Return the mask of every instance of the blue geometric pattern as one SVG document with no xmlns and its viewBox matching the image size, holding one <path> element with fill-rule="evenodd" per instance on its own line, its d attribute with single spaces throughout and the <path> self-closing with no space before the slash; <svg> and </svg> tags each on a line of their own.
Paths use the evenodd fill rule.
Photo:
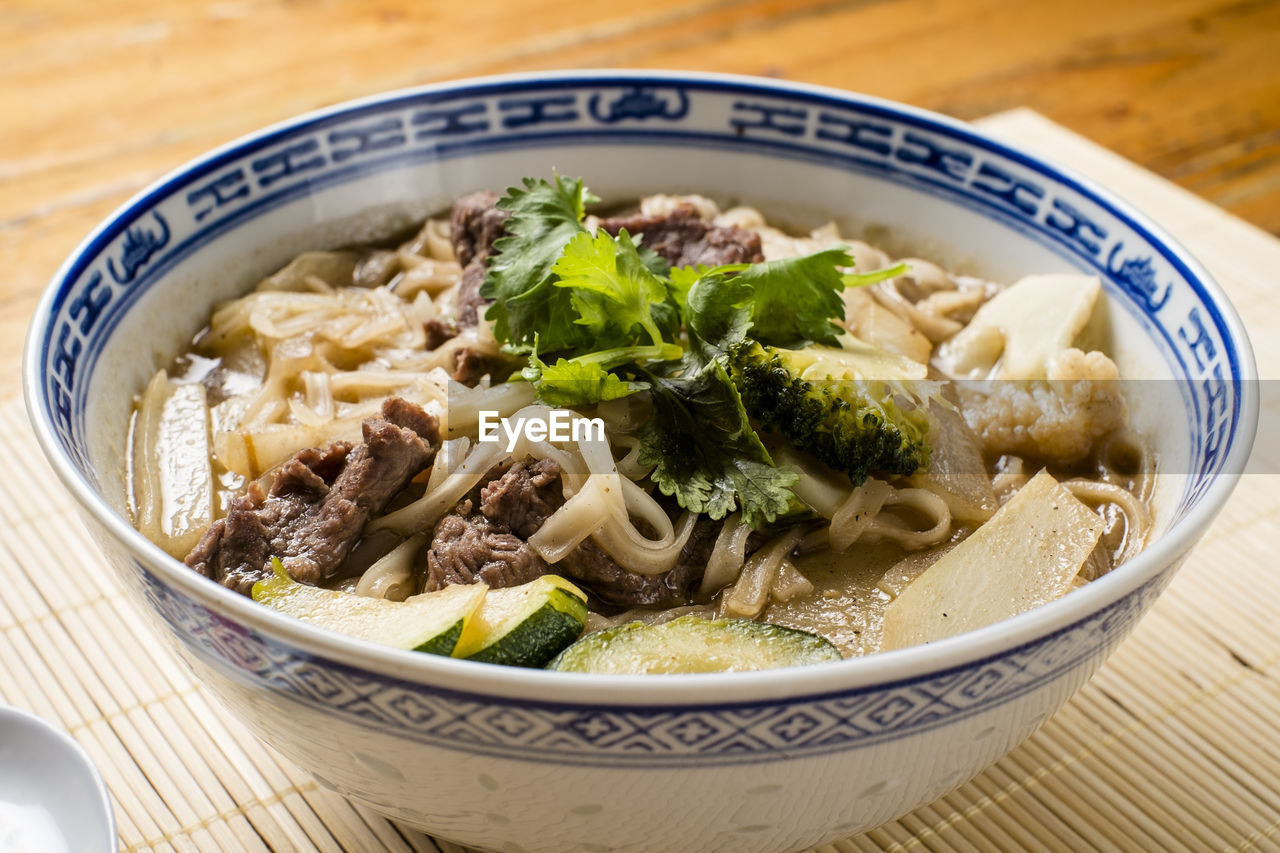
<svg viewBox="0 0 1280 853">
<path fill-rule="evenodd" d="M 622 142 L 692 145 L 738 151 L 776 152 L 922 188 L 1000 221 L 1092 270 L 1157 334 L 1184 374 L 1194 453 L 1187 492 L 1172 514 L 1175 521 L 1224 468 L 1224 453 L 1239 427 L 1241 393 L 1236 349 L 1229 346 L 1226 325 L 1193 272 L 1154 235 L 1113 204 L 1048 167 L 955 125 L 874 102 L 744 82 L 608 76 L 589 80 L 563 79 L 449 86 L 399 94 L 293 124 L 251 140 L 195 166 L 140 200 L 96 237 L 60 283 L 40 350 L 45 389 L 45 417 L 88 479 L 86 408 L 87 380 L 111 330 L 126 310 L 171 266 L 218 235 L 294 198 L 410 163 L 443 161 L 489 150 Z"/>
<path fill-rule="evenodd" d="M 256 633 L 223 618 L 170 587 L 136 563 L 148 601 L 195 656 L 231 680 L 262 685 L 337 717 L 429 744 L 523 760 L 653 767 L 697 761 L 699 765 L 750 762 L 783 752 L 792 757 L 835 752 L 900 738 L 989 710 L 1049 684 L 1087 659 L 1100 660 L 1104 650 L 1121 639 L 1168 579 L 1168 572 L 1100 611 L 1058 633 L 964 668 L 896 684 L 842 694 L 745 704 L 651 710 L 629 707 L 539 704 L 442 690 L 348 667 Z"/>
</svg>

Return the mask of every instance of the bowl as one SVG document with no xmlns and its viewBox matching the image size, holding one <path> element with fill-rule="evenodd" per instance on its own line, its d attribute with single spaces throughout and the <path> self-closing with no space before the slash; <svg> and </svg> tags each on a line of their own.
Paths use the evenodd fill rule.
<svg viewBox="0 0 1280 853">
<path fill-rule="evenodd" d="M 289 120 L 219 148 L 168 175 L 120 208 L 77 248 L 49 285 L 31 326 L 24 367 L 27 406 L 42 447 L 134 601 L 203 682 L 258 736 L 334 790 L 397 821 L 462 844 L 502 851 L 796 850 L 873 827 L 947 793 L 1005 754 L 1069 699 L 1147 610 L 1224 503 L 1251 447 L 1257 419 L 1256 369 L 1239 317 L 1201 266 L 1142 214 L 1082 177 L 943 116 L 847 92 L 769 80 L 682 73 L 578 71 L 459 81 L 370 97 Z M 126 430 L 134 393 L 191 340 L 212 309 L 300 251 L 388 235 L 477 188 L 500 188 L 553 170 L 580 176 L 602 197 L 619 200 L 657 191 L 695 192 L 753 203 L 775 220 L 810 226 L 827 217 L 1005 281 L 1030 272 L 1083 271 L 1101 277 L 1108 297 L 1104 321 L 1123 371 L 1162 391 L 1136 414 L 1161 457 L 1155 533 L 1142 555 L 1082 589 L 1007 621 L 932 644 L 816 667 L 753 673 L 651 677 L 597 676 L 522 670 L 398 651 L 331 634 L 272 612 L 192 572 L 142 537 L 127 521 L 123 488 Z"/>
</svg>

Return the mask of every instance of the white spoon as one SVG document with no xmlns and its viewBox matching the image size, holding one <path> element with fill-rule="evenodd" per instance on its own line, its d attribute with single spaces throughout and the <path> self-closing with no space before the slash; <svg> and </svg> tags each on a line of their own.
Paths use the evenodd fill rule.
<svg viewBox="0 0 1280 853">
<path fill-rule="evenodd" d="M 29 713 L 10 707 L 0 707 L 0 853 L 99 853 L 118 850 L 110 799 L 101 777 L 85 750 L 64 731 Z"/>
</svg>

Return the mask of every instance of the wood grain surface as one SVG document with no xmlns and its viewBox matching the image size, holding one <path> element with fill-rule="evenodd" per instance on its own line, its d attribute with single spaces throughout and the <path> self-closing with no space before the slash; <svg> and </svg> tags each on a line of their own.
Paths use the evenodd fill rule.
<svg viewBox="0 0 1280 853">
<path fill-rule="evenodd" d="M 464 2 L 297 0 L 5 0 L 0 3 L 0 270 L 0 400 L 18 391 L 17 368 L 23 334 L 40 288 L 93 225 L 144 184 L 218 143 L 302 111 L 391 88 L 465 76 L 518 70 L 597 66 L 697 69 L 775 76 L 869 92 L 969 119 L 1024 104 L 1274 233 L 1280 233 L 1280 3 L 1225 0 L 1080 0 L 1072 3 L 1023 0 L 647 0 L 639 4 L 581 0 L 468 0 Z"/>
</svg>

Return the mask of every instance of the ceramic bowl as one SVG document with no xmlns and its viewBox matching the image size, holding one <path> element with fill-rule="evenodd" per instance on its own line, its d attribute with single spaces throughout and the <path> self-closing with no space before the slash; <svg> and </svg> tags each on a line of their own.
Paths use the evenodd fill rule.
<svg viewBox="0 0 1280 853">
<path fill-rule="evenodd" d="M 1222 292 L 1200 266 L 1148 219 L 1091 182 L 953 120 L 869 97 L 776 81 L 688 74 L 572 71 L 463 81 L 386 94 L 298 117 L 225 146 L 180 168 L 114 212 L 74 253 L 50 283 L 31 328 L 25 364 L 26 401 L 41 444 L 132 597 L 202 680 L 258 736 L 330 787 L 384 815 L 456 842 L 502 851 L 793 850 L 865 830 L 938 798 L 1002 756 L 1063 704 L 1137 622 L 1222 506 L 1251 447 L 1257 412 L 1255 368 L 1242 325 Z M 774 219 L 804 227 L 828 218 L 1005 281 L 1029 272 L 1082 271 L 1102 277 L 1109 300 L 1104 320 L 1125 373 L 1177 390 L 1137 418 L 1161 454 L 1156 533 L 1145 552 L 1113 573 L 1053 603 L 988 628 L 924 646 L 814 668 L 709 676 L 601 677 L 505 668 L 375 647 L 294 622 L 196 575 L 143 538 L 126 520 L 122 474 L 131 397 L 203 326 L 211 309 L 303 250 L 383 236 L 477 188 L 500 188 L 553 171 L 580 176 L 603 198 L 624 199 L 662 190 L 752 202 Z"/>
</svg>

